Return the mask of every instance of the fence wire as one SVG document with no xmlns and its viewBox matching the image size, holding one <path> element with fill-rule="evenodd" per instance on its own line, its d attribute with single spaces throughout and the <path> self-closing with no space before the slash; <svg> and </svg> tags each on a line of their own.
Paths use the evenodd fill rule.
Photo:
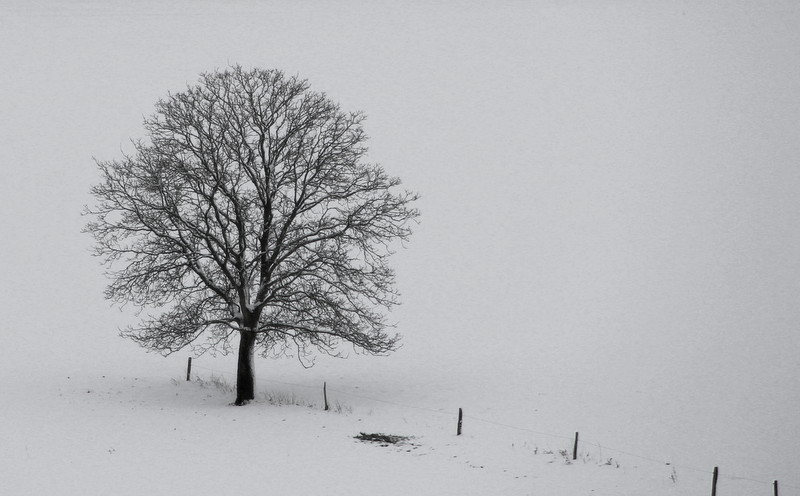
<svg viewBox="0 0 800 496">
<path fill-rule="evenodd" d="M 585 441 L 578 439 L 578 445 L 592 446 L 601 449 L 658 464 L 696 472 L 711 475 L 714 471 L 706 469 L 679 464 L 645 455 Z M 329 388 L 326 388 L 329 392 L 380 403 L 452 417 L 453 413 L 435 409 L 405 404 Z M 494 421 L 464 413 L 463 417 L 476 421 L 491 425 L 553 438 L 572 441 L 574 437 L 540 431 L 520 426 Z M 774 481 L 766 481 L 738 475 L 727 475 L 723 472 L 719 474 L 719 479 L 724 479 L 732 481 L 746 481 L 765 485 L 773 486 Z M 319 386 L 312 386 L 269 379 L 257 378 L 260 381 L 314 390 L 319 390 Z M 193 363 L 192 368 L 201 369 L 235 378 L 236 374 L 231 372 L 200 366 Z M 781 482 L 779 487 L 786 488 L 800 489 L 800 486 Z"/>
</svg>

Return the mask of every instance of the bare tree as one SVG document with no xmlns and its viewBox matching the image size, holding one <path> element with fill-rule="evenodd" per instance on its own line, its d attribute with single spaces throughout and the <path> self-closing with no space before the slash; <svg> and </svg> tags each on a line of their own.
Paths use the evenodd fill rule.
<svg viewBox="0 0 800 496">
<path fill-rule="evenodd" d="M 381 167 L 365 162 L 366 144 L 362 113 L 345 113 L 323 93 L 312 92 L 307 82 L 274 70 L 245 70 L 237 66 L 224 71 L 202 74 L 199 83 L 158 102 L 155 113 L 144 121 L 148 139 L 134 142 L 134 151 L 119 160 L 97 162 L 103 178 L 91 191 L 97 202 L 85 210 L 92 218 L 85 229 L 96 238 L 96 254 L 102 257 L 112 279 L 105 296 L 113 301 L 158 310 L 122 332 L 146 348 L 168 354 L 190 345 L 205 350 L 212 348 L 229 350 L 233 339 L 239 337 L 236 405 L 241 405 L 254 398 L 253 356 L 257 347 L 266 356 L 294 346 L 301 355 L 317 349 L 335 355 L 342 341 L 375 355 L 394 350 L 399 336 L 390 334 L 384 312 L 397 303 L 393 270 L 386 264 L 394 243 L 409 239 L 409 223 L 419 215 L 411 205 L 418 195 L 408 191 L 396 191 L 400 180 L 387 175 Z"/>
</svg>

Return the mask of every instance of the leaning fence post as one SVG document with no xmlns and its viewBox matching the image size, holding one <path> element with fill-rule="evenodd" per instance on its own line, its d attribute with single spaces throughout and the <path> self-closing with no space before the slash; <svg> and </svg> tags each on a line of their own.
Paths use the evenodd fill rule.
<svg viewBox="0 0 800 496">
<path fill-rule="evenodd" d="M 577 433 L 576 431 L 575 436 L 573 451 L 573 454 L 572 459 L 575 460 L 577 459 L 578 439 L 579 435 L 578 431 Z"/>
<path fill-rule="evenodd" d="M 458 416 L 457 431 L 457 435 L 461 435 L 462 431 L 463 412 L 462 408 L 459 408 Z"/>
<path fill-rule="evenodd" d="M 324 382 L 323 385 L 324 408 L 324 411 L 328 411 L 329 410 L 329 406 L 327 398 L 327 395 L 326 382 Z"/>
<path fill-rule="evenodd" d="M 190 381 L 191 368 L 192 364 L 192 359 L 190 356 L 188 359 L 187 370 L 186 381 Z"/>
<path fill-rule="evenodd" d="M 713 473 L 712 484 L 712 496 L 716 496 L 716 495 L 717 484 L 719 471 L 718 467 L 714 467 Z"/>
</svg>

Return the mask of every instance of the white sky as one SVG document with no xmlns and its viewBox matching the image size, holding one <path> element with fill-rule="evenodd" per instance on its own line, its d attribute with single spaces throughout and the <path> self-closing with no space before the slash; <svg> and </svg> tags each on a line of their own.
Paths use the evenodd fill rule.
<svg viewBox="0 0 800 496">
<path fill-rule="evenodd" d="M 563 366 L 564 387 L 612 392 L 647 391 L 655 397 L 719 395 L 719 407 L 707 415 L 737 412 L 743 425 L 757 420 L 760 407 L 789 414 L 800 407 L 800 162 L 800 7 L 794 2 L 507 2 L 491 6 L 465 2 L 344 2 L 334 8 L 327 2 L 170 2 L 5 2 L 0 7 L 0 206 L 0 305 L 3 329 L 17 345 L 2 349 L 9 357 L 37 344 L 57 359 L 92 366 L 85 353 L 126 347 L 113 331 L 122 318 L 102 298 L 103 279 L 78 215 L 96 176 L 92 158 L 113 159 L 141 129 L 142 118 L 168 90 L 180 90 L 200 72 L 236 63 L 297 73 L 349 109 L 367 112 L 372 157 L 421 194 L 422 225 L 395 263 L 405 304 L 394 313 L 407 343 L 396 360 L 415 355 L 477 377 L 489 370 L 529 378 Z M 792 423 L 786 437 L 800 441 L 797 425 Z"/>
</svg>

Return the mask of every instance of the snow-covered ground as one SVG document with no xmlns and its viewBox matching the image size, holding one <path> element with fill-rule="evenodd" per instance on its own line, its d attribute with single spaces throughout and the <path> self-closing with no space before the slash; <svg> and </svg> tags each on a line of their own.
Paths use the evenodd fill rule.
<svg viewBox="0 0 800 496">
<path fill-rule="evenodd" d="M 800 113 L 800 8 L 795 1 L 414 3 L 330 2 L 60 2 L 8 0 L 0 3 L 0 343 L 0 494 L 486 494 L 541 495 L 710 494 L 713 467 L 720 467 L 718 495 L 772 495 L 771 481 L 779 479 L 782 495 L 800 494 L 800 352 L 800 140 L 796 140 Z M 258 389 L 305 406 L 258 402 L 243 408 L 229 407 L 232 394 L 184 377 L 188 350 L 167 359 L 147 354 L 114 333 L 133 319 L 133 309 L 111 310 L 102 298 L 104 281 L 79 214 L 97 177 L 92 158 L 115 159 L 141 131 L 141 119 L 164 94 L 196 79 L 198 73 L 235 63 L 296 73 L 349 109 L 366 111 L 371 157 L 421 195 L 422 224 L 395 262 L 403 305 L 390 316 L 404 336 L 403 347 L 390 357 L 319 358 L 311 370 L 290 359 L 257 361 Z M 215 374 L 231 382 L 232 357 L 195 357 L 195 373 L 206 383 Z M 408 445 L 381 447 L 354 440 L 359 431 L 412 436 Z M 568 464 L 560 451 L 571 451 L 575 432 L 580 432 L 579 459 Z M 320 410 L 323 381 L 336 410 Z M 464 408 L 464 435 L 455 437 L 457 409 Z"/>
<path fill-rule="evenodd" d="M 445 409 L 420 409 L 395 403 L 395 396 L 369 387 L 359 388 L 357 396 L 330 390 L 332 411 L 322 412 L 320 395 L 297 385 L 268 385 L 272 403 L 264 396 L 244 409 L 229 406 L 231 395 L 204 380 L 185 381 L 176 370 L 173 375 L 85 375 L 51 377 L 27 393 L 4 397 L 2 409 L 3 490 L 14 495 L 63 494 L 335 494 L 417 494 L 424 495 L 465 494 L 693 494 L 707 482 L 680 472 L 677 485 L 670 480 L 671 469 L 657 464 L 643 465 L 636 460 L 591 446 L 581 446 L 577 461 L 571 461 L 570 442 L 477 420 L 465 415 L 463 436 L 455 436 L 456 416 Z M 403 435 L 411 438 L 403 444 L 385 446 L 353 439 L 361 432 Z M 382 395 L 386 402 L 369 399 Z"/>
<path fill-rule="evenodd" d="M 228 494 L 236 491 L 245 494 L 456 494 L 661 495 L 704 494 L 710 492 L 713 463 L 721 466 L 718 495 L 770 494 L 771 474 L 783 469 L 780 460 L 766 458 L 743 438 L 727 445 L 716 442 L 713 426 L 680 424 L 697 417 L 696 412 L 671 413 L 642 409 L 635 399 L 614 398 L 562 386 L 520 388 L 520 379 L 500 374 L 479 377 L 448 373 L 446 368 L 428 369 L 420 362 L 394 366 L 391 359 L 322 360 L 309 371 L 292 361 L 260 361 L 258 401 L 244 407 L 229 406 L 234 394 L 215 383 L 232 382 L 230 359 L 194 358 L 192 380 L 186 383 L 184 358 L 128 357 L 116 364 L 106 360 L 83 370 L 57 366 L 47 371 L 38 368 L 3 386 L 0 431 L 4 488 L 10 494 Z M 409 436 L 404 444 L 383 446 L 354 439 L 361 432 Z M 572 461 L 573 431 L 580 430 L 578 460 Z M 322 381 L 327 382 L 330 411 L 322 411 Z M 457 409 L 464 408 L 463 434 L 456 437 Z M 708 453 L 721 449 L 705 466 L 697 463 L 699 453 Z M 674 440 L 674 457 L 665 457 L 664 445 Z M 592 410 L 610 410 L 624 417 L 615 419 Z M 719 423 L 733 428 L 737 422 L 721 418 Z M 552 376 L 535 382 L 552 382 Z M 797 489 L 784 487 L 785 495 Z M 682 401 L 684 410 L 693 403 Z M 766 416 L 765 424 L 777 420 Z"/>
</svg>

